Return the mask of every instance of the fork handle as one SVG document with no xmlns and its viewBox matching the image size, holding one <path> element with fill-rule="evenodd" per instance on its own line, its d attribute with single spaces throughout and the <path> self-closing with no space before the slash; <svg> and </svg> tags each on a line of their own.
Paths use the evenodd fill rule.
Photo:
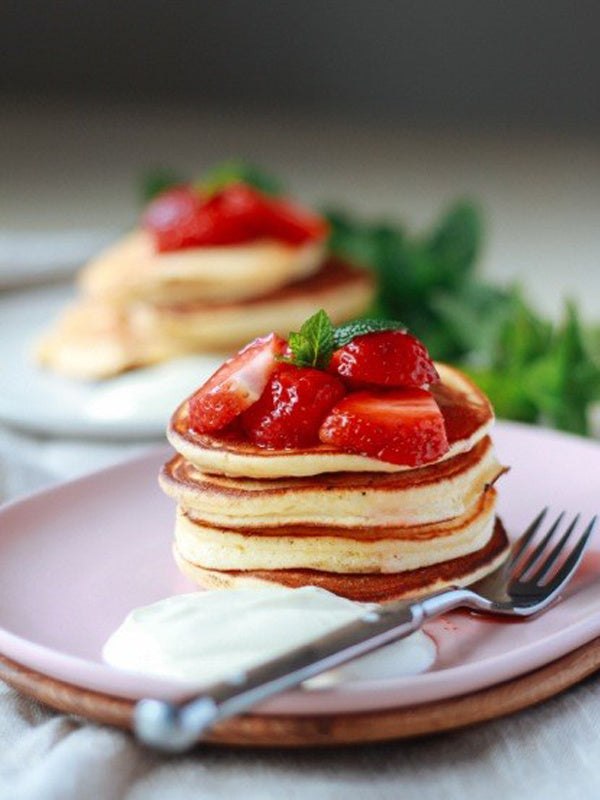
<svg viewBox="0 0 600 800">
<path fill-rule="evenodd" d="M 200 695 L 180 705 L 154 699 L 143 699 L 136 704 L 133 720 L 135 733 L 146 744 L 171 752 L 182 752 L 193 746 L 209 728 L 221 720 L 242 713 L 273 695 L 293 687 L 310 678 L 389 643 L 403 638 L 420 629 L 426 621 L 464 604 L 471 594 L 465 589 L 449 589 L 415 602 L 397 601 L 364 613 L 359 619 L 239 674 L 209 687 Z"/>
</svg>

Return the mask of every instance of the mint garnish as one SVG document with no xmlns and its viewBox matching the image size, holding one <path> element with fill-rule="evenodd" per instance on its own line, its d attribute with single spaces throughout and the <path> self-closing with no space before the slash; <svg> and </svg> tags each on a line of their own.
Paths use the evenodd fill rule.
<svg viewBox="0 0 600 800">
<path fill-rule="evenodd" d="M 371 333 L 382 331 L 398 331 L 407 332 L 406 326 L 401 321 L 373 319 L 365 319 L 343 325 L 335 328 L 333 336 L 335 349 L 342 347 L 357 337 Z"/>
<path fill-rule="evenodd" d="M 241 160 L 231 160 L 218 165 L 206 173 L 198 187 L 206 194 L 213 194 L 225 189 L 228 185 L 236 183 L 244 183 L 251 186 L 265 194 L 276 196 L 282 194 L 283 188 L 279 180 L 255 165 Z"/>
<path fill-rule="evenodd" d="M 140 191 L 141 199 L 144 204 L 148 203 L 161 193 L 177 185 L 185 183 L 183 177 L 176 171 L 172 169 L 164 167 L 160 167 L 146 171 L 140 178 Z"/>
<path fill-rule="evenodd" d="M 289 346 L 292 352 L 291 358 L 282 359 L 299 367 L 310 367 L 326 369 L 331 359 L 334 349 L 334 328 L 326 312 L 322 308 L 304 322 L 299 332 L 293 332 L 289 334 Z"/>
<path fill-rule="evenodd" d="M 326 312 L 322 309 L 304 322 L 299 332 L 293 332 L 289 334 L 289 346 L 292 353 L 292 357 L 282 357 L 281 360 L 302 367 L 311 367 L 321 369 L 326 369 L 330 363 L 334 350 L 347 344 L 355 338 L 367 334 L 382 331 L 406 331 L 406 327 L 401 322 L 389 320 L 361 320 L 338 327 L 334 327 Z"/>
</svg>

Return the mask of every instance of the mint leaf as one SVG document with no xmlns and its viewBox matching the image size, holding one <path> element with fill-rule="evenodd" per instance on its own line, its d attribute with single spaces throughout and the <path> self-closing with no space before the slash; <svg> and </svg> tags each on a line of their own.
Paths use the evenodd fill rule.
<svg viewBox="0 0 600 800">
<path fill-rule="evenodd" d="M 179 184 L 185 183 L 185 181 L 178 172 L 172 169 L 163 167 L 152 169 L 143 174 L 139 180 L 140 192 L 142 203 L 146 204 L 164 191 Z"/>
<path fill-rule="evenodd" d="M 441 294 L 460 292 L 467 283 L 476 283 L 474 272 L 476 257 L 480 250 L 482 235 L 481 217 L 475 206 L 464 200 L 451 207 L 441 218 L 433 230 L 422 235 L 412 235 L 401 225 L 387 221 L 365 222 L 343 212 L 331 211 L 327 213 L 331 228 L 330 246 L 333 252 L 347 259 L 372 269 L 377 278 L 378 294 L 370 315 L 390 319 L 402 320 L 411 332 L 424 342 L 433 358 L 455 361 L 463 357 L 468 350 L 461 338 L 436 305 Z"/>
<path fill-rule="evenodd" d="M 289 345 L 292 352 L 292 357 L 283 357 L 281 360 L 303 367 L 314 367 L 322 369 L 326 369 L 330 363 L 334 350 L 345 345 L 358 336 L 385 330 L 406 331 L 406 327 L 398 321 L 373 319 L 364 319 L 338 327 L 334 327 L 325 311 L 321 309 L 304 323 L 299 332 L 292 332 L 289 336 Z"/>
<path fill-rule="evenodd" d="M 289 345 L 292 352 L 292 357 L 282 359 L 301 367 L 310 367 L 326 369 L 331 359 L 334 349 L 333 325 L 325 311 L 321 309 L 304 322 L 299 332 L 292 332 L 289 336 Z"/>
<path fill-rule="evenodd" d="M 231 160 L 218 165 L 207 173 L 201 183 L 202 190 L 209 195 L 222 190 L 232 183 L 245 183 L 268 195 L 280 195 L 283 191 L 283 187 L 280 181 L 257 166 L 241 160 Z"/>
<path fill-rule="evenodd" d="M 399 331 L 406 332 L 407 328 L 404 324 L 398 321 L 375 319 L 365 319 L 337 327 L 333 330 L 333 339 L 334 349 L 344 346 L 357 337 L 375 332 L 384 331 Z"/>
<path fill-rule="evenodd" d="M 462 360 L 474 367 L 484 368 L 491 364 L 495 356 L 501 334 L 513 314 L 514 308 L 513 295 L 506 290 L 471 281 L 453 291 L 447 291 L 437 294 L 431 300 L 431 304 L 439 319 L 441 330 L 448 342 L 454 343 L 455 349 L 463 353 Z"/>
<path fill-rule="evenodd" d="M 573 303 L 567 303 L 564 320 L 560 328 L 553 333 L 551 343 L 543 355 L 531 364 L 525 377 L 525 387 L 533 401 L 537 404 L 541 416 L 558 428 L 580 434 L 588 434 L 588 405 L 600 397 L 600 369 L 590 355 L 584 341 L 576 308 Z"/>
<path fill-rule="evenodd" d="M 475 205 L 467 201 L 460 201 L 449 209 L 427 240 L 427 249 L 436 266 L 437 274 L 437 281 L 449 287 L 460 285 L 468 276 L 472 275 L 481 246 L 482 234 L 482 222 L 480 213 Z"/>
<path fill-rule="evenodd" d="M 377 277 L 378 295 L 369 316 L 403 321 L 409 330 L 424 342 L 433 358 L 456 363 L 468 372 L 490 397 L 499 416 L 530 422 L 544 422 L 565 430 L 581 433 L 588 431 L 587 413 L 590 404 L 600 398 L 600 327 L 583 335 L 575 306 L 569 304 L 562 327 L 554 326 L 527 303 L 518 289 L 509 290 L 486 283 L 476 275 L 475 269 L 483 238 L 481 214 L 473 204 L 462 200 L 448 210 L 430 232 L 415 236 L 402 226 L 385 220 L 368 222 L 339 211 L 327 214 L 332 228 L 330 246 L 334 253 L 371 269 Z"/>
<path fill-rule="evenodd" d="M 541 317 L 526 303 L 518 289 L 513 289 L 511 316 L 501 333 L 499 338 L 497 351 L 492 360 L 493 366 L 499 369 L 510 370 L 513 365 L 524 366 L 547 351 L 551 345 L 552 325 Z"/>
</svg>

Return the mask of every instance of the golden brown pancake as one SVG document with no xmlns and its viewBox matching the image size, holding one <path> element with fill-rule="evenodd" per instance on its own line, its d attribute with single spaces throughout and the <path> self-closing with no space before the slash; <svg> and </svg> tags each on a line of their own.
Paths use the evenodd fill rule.
<svg viewBox="0 0 600 800">
<path fill-rule="evenodd" d="M 321 445 L 291 450 L 266 450 L 241 440 L 237 434 L 201 435 L 190 429 L 185 401 L 174 414 L 167 435 L 178 453 L 162 469 L 160 480 L 163 490 L 177 501 L 174 555 L 182 571 L 200 584 L 210 587 L 316 584 L 352 599 L 382 601 L 423 594 L 451 585 L 467 585 L 494 570 L 507 554 L 507 538 L 495 514 L 497 495 L 493 485 L 504 470 L 495 457 L 489 433 L 494 413 L 485 395 L 458 370 L 439 363 L 440 383 L 431 387 L 444 419 L 450 449 L 443 458 L 418 468 L 386 463 Z"/>
<path fill-rule="evenodd" d="M 140 303 L 135 306 L 135 322 L 140 331 L 151 331 L 159 339 L 178 343 L 186 350 L 229 349 L 238 348 L 267 331 L 274 331 L 285 337 L 291 330 L 299 329 L 305 320 L 323 307 L 335 325 L 364 313 L 372 301 L 374 294 L 374 280 L 372 275 L 333 258 L 328 258 L 316 273 L 263 295 L 242 300 L 222 302 L 154 303 Z"/>
<path fill-rule="evenodd" d="M 322 444 L 291 450 L 262 449 L 246 441 L 221 435 L 200 434 L 190 429 L 186 401 L 174 413 L 167 432 L 168 439 L 176 451 L 200 470 L 206 472 L 261 479 L 283 477 L 299 477 L 334 472 L 399 472 L 410 468 L 375 459 L 343 452 L 333 447 Z M 430 388 L 443 414 L 449 446 L 442 460 L 446 460 L 471 449 L 489 432 L 494 419 L 493 409 L 484 393 L 460 370 L 438 363 L 437 368 L 442 381 Z"/>
<path fill-rule="evenodd" d="M 179 553 L 187 560 L 202 567 L 227 570 L 284 569 L 294 568 L 313 569 L 339 573 L 391 573 L 415 569 L 456 558 L 482 548 L 491 537 L 497 497 L 495 490 L 489 488 L 460 516 L 426 525 L 389 527 L 381 528 L 374 524 L 361 529 L 343 529 L 324 526 L 291 526 L 241 530 L 212 526 L 191 516 L 180 506 L 176 517 L 175 538 Z"/>
<path fill-rule="evenodd" d="M 495 457 L 490 437 L 485 437 L 470 450 L 449 459 L 416 469 L 392 473 L 365 472 L 355 473 L 342 472 L 296 478 L 260 480 L 203 473 L 178 454 L 163 467 L 160 477 L 160 486 L 195 518 L 226 528 L 256 528 L 286 526 L 295 524 L 353 528 L 375 525 L 379 528 L 412 525 L 420 525 L 460 516 L 504 470 Z"/>
<path fill-rule="evenodd" d="M 352 600 L 363 602 L 388 602 L 401 599 L 419 597 L 450 586 L 466 586 L 484 577 L 502 564 L 508 552 L 509 543 L 500 519 L 496 518 L 493 534 L 484 547 L 474 552 L 457 558 L 416 569 L 397 573 L 345 574 L 306 569 L 257 570 L 250 571 L 205 569 L 184 559 L 175 545 L 174 554 L 177 564 L 184 574 L 202 587 L 216 589 L 253 587 L 258 589 L 265 584 L 274 583 L 294 588 L 306 585 L 315 585 Z"/>
<path fill-rule="evenodd" d="M 246 301 L 198 302 L 183 304 L 154 304 L 147 302 L 115 303 L 102 299 L 84 297 L 67 308 L 55 325 L 37 345 L 36 355 L 41 364 L 71 377 L 85 379 L 103 379 L 135 367 L 149 365 L 178 356 L 214 350 L 229 352 L 271 329 L 287 337 L 290 330 L 299 328 L 306 318 L 321 308 L 327 310 L 334 322 L 339 323 L 364 312 L 372 300 L 375 283 L 371 275 L 335 260 L 329 260 L 312 276 Z"/>
<path fill-rule="evenodd" d="M 84 294 L 89 297 L 119 304 L 140 301 L 154 303 L 174 303 L 195 300 L 206 302 L 234 301 L 264 295 L 289 283 L 309 276 L 319 269 L 325 254 L 325 241 L 312 241 L 300 246 L 267 239 L 244 244 L 194 247 L 168 252 L 157 252 L 152 235 L 145 230 L 136 230 L 126 235 L 97 255 L 81 272 L 78 282 Z"/>
</svg>

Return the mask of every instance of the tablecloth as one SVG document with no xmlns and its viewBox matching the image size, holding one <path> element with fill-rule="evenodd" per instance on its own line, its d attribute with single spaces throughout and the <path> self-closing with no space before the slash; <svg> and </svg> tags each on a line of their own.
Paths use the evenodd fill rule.
<svg viewBox="0 0 600 800">
<path fill-rule="evenodd" d="M 465 730 L 412 741 L 319 750 L 250 750 L 201 746 L 191 755 L 171 758 L 153 753 L 137 744 L 129 734 L 53 712 L 0 683 L 0 800 L 180 800 L 212 798 L 255 800 L 305 800 L 363 800 L 441 800 L 517 800 L 594 800 L 600 796 L 600 675 L 535 708 Z M 141 443 L 124 446 L 31 437 L 0 429 L 0 500 L 110 463 L 147 446 Z"/>
</svg>

